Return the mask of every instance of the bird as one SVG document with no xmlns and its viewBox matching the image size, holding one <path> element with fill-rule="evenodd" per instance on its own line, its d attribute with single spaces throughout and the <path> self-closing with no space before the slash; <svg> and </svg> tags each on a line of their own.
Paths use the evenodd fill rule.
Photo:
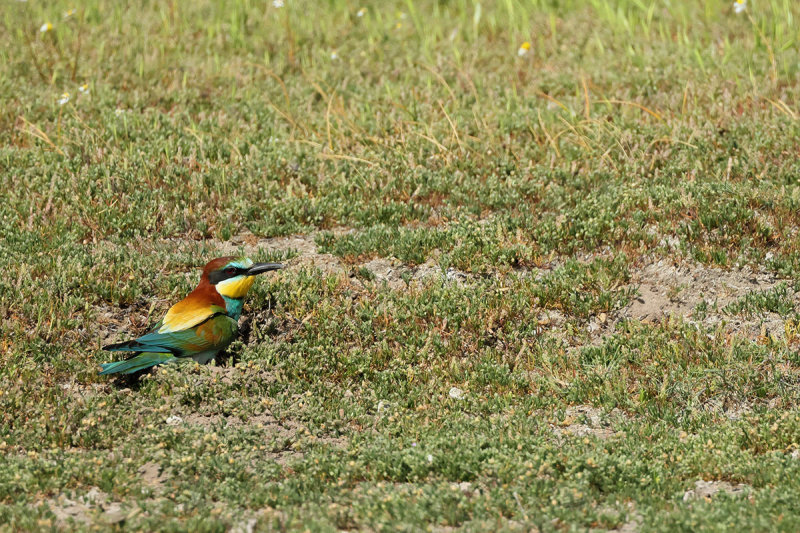
<svg viewBox="0 0 800 533">
<path fill-rule="evenodd" d="M 206 364 L 234 340 L 238 332 L 238 320 L 242 312 L 244 298 L 255 281 L 255 275 L 284 268 L 281 263 L 254 263 L 250 258 L 226 256 L 214 259 L 205 265 L 198 285 L 190 294 L 170 308 L 162 319 L 147 334 L 135 339 L 105 346 L 104 350 L 115 352 L 133 352 L 126 360 L 101 364 L 100 375 L 119 374 L 131 374 L 154 366 L 187 358 L 191 358 L 200 364 Z"/>
</svg>

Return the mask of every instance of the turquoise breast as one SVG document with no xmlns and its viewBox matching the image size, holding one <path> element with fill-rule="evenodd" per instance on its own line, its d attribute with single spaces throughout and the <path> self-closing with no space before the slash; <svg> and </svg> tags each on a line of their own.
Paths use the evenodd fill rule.
<svg viewBox="0 0 800 533">
<path fill-rule="evenodd" d="M 242 312 L 243 306 L 243 299 L 235 299 L 223 296 L 226 306 L 227 315 L 236 320 L 240 318 Z"/>
</svg>

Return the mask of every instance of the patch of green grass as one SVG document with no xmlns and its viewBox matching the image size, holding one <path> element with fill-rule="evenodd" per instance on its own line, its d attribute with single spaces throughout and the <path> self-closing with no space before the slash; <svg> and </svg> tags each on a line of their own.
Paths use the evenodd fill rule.
<svg viewBox="0 0 800 533">
<path fill-rule="evenodd" d="M 793 299 L 794 293 L 790 291 L 786 283 L 780 283 L 773 288 L 761 291 L 754 291 L 747 294 L 738 300 L 729 304 L 723 308 L 723 311 L 730 314 L 741 314 L 749 316 L 755 316 L 765 312 L 777 313 L 783 318 L 796 313 L 796 307 Z"/>
<path fill-rule="evenodd" d="M 544 276 L 540 287 L 534 291 L 541 307 L 562 310 L 571 315 L 586 317 L 590 314 L 615 310 L 628 304 L 635 290 L 625 287 L 629 277 L 627 263 L 623 255 L 610 260 L 594 259 L 590 264 L 583 264 L 574 260 L 568 260 L 565 265 Z"/>
</svg>

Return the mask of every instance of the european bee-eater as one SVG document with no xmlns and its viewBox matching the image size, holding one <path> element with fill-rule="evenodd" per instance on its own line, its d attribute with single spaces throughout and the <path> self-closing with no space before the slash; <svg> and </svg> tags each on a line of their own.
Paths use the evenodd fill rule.
<svg viewBox="0 0 800 533">
<path fill-rule="evenodd" d="M 202 364 L 207 363 L 234 340 L 238 331 L 238 322 L 243 306 L 243 299 L 253 284 L 256 275 L 284 267 L 280 263 L 253 263 L 249 258 L 220 257 L 209 262 L 204 268 L 199 285 L 184 299 L 171 307 L 161 321 L 160 320 L 148 334 L 133 340 L 106 346 L 102 349 L 110 351 L 135 352 L 130 358 L 122 361 L 102 364 L 101 374 L 130 374 L 157 365 L 189 357 Z"/>
</svg>

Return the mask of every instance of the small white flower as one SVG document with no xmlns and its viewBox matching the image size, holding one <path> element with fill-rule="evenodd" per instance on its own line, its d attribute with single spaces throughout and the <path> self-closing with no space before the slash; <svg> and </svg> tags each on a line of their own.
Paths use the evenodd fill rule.
<svg viewBox="0 0 800 533">
<path fill-rule="evenodd" d="M 121 108 L 117 108 L 114 112 L 117 117 L 124 115 L 126 112 L 126 110 Z"/>
<path fill-rule="evenodd" d="M 428 454 L 426 458 L 428 462 L 429 463 L 433 463 L 433 456 L 430 454 Z"/>
<path fill-rule="evenodd" d="M 356 17 L 363 17 L 366 13 L 367 9 L 363 7 L 359 9 L 356 15 L 358 16 Z"/>
<path fill-rule="evenodd" d="M 518 49 L 517 54 L 520 58 L 524 56 L 529 52 L 530 48 L 531 47 L 530 42 L 526 41 L 522 43 Z"/>
<path fill-rule="evenodd" d="M 464 391 L 456 387 L 452 387 L 449 391 L 449 396 L 454 399 L 458 400 L 462 400 L 464 397 Z"/>
<path fill-rule="evenodd" d="M 70 98 L 70 97 L 69 93 L 64 92 L 57 101 L 58 104 L 63 106 L 65 104 L 69 102 Z"/>
<path fill-rule="evenodd" d="M 40 33 L 45 33 L 49 32 L 53 30 L 53 24 L 49 22 L 45 22 L 40 28 Z"/>
<path fill-rule="evenodd" d="M 284 0 L 273 0 L 272 5 L 276 8 L 280 8 L 284 7 Z"/>
<path fill-rule="evenodd" d="M 739 14 L 746 10 L 747 4 L 747 0 L 736 0 L 733 5 L 734 11 L 737 14 Z"/>
<path fill-rule="evenodd" d="M 83 94 L 87 94 L 90 92 L 88 84 L 83 84 L 78 88 L 79 92 Z"/>
<path fill-rule="evenodd" d="M 172 415 L 165 420 L 166 424 L 170 426 L 176 426 L 182 423 L 183 421 L 181 417 L 174 415 Z"/>
<path fill-rule="evenodd" d="M 330 56 L 331 60 L 338 60 L 339 58 L 338 54 L 336 50 L 335 50 L 331 52 Z"/>
<path fill-rule="evenodd" d="M 417 443 L 416 442 L 412 442 L 411 446 L 414 447 L 418 446 L 417 445 Z"/>
<path fill-rule="evenodd" d="M 68 11 L 64 12 L 63 17 L 65 19 L 67 19 L 71 17 L 76 13 L 76 9 L 72 8 L 74 9 L 69 9 Z"/>
</svg>

